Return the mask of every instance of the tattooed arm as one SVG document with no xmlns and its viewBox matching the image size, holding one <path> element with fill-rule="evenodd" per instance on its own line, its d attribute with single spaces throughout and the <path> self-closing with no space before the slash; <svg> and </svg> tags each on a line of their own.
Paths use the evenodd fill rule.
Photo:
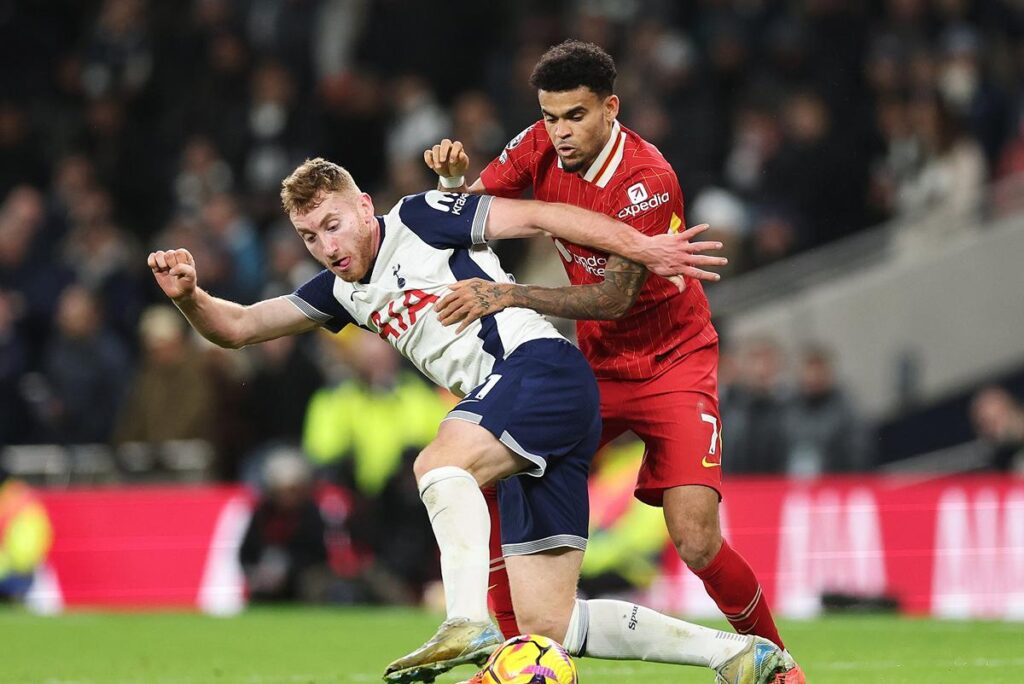
<svg viewBox="0 0 1024 684">
<path fill-rule="evenodd" d="M 451 292 L 440 301 L 436 308 L 441 323 L 446 326 L 461 322 L 459 332 L 479 318 L 509 307 L 529 308 L 543 314 L 578 320 L 608 320 L 621 318 L 632 307 L 648 274 L 644 266 L 615 255 L 610 255 L 606 264 L 604 281 L 598 284 L 557 287 L 548 287 L 500 283 L 479 279 L 463 281 L 451 286 Z"/>
</svg>

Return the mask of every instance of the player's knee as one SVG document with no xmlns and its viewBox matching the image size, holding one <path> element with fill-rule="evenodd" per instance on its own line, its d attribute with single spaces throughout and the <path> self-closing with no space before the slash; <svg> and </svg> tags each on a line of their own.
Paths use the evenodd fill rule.
<svg viewBox="0 0 1024 684">
<path fill-rule="evenodd" d="M 428 444 L 417 456 L 413 464 L 413 469 L 417 482 L 429 471 L 448 464 L 441 458 L 439 450 L 433 449 Z"/>
<path fill-rule="evenodd" d="M 722 542 L 721 534 L 717 524 L 694 521 L 686 526 L 674 536 L 673 542 L 681 559 L 689 567 L 696 570 L 702 569 L 711 563 L 721 546 Z"/>
</svg>

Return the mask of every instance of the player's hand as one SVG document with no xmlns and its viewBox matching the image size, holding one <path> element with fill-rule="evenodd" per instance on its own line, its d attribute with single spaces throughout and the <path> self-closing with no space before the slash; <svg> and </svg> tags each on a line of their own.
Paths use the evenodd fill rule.
<svg viewBox="0 0 1024 684">
<path fill-rule="evenodd" d="M 728 262 L 727 258 L 703 254 L 706 252 L 720 250 L 723 246 L 721 242 L 713 241 L 691 241 L 709 228 L 708 224 L 701 224 L 680 232 L 647 237 L 638 260 L 642 263 L 653 273 L 672 280 L 681 291 L 683 280 L 677 276 L 684 276 L 706 281 L 717 281 L 721 278 L 720 274 L 705 269 L 709 267 L 724 267 Z"/>
<path fill-rule="evenodd" d="M 427 166 L 433 170 L 440 177 L 455 177 L 464 176 L 469 166 L 469 159 L 461 142 L 445 138 L 438 144 L 424 151 L 424 160 Z"/>
<path fill-rule="evenodd" d="M 461 322 L 457 332 L 461 332 L 472 323 L 486 315 L 500 311 L 508 306 L 506 297 L 516 285 L 505 283 L 497 283 L 477 278 L 457 282 L 449 287 L 450 292 L 435 306 L 435 310 L 442 325 L 447 326 Z"/>
<path fill-rule="evenodd" d="M 197 283 L 197 277 L 194 259 L 188 250 L 181 249 L 164 251 L 156 251 L 149 254 L 147 261 L 159 286 L 167 296 L 173 300 L 178 301 L 189 298 L 194 294 Z"/>
</svg>

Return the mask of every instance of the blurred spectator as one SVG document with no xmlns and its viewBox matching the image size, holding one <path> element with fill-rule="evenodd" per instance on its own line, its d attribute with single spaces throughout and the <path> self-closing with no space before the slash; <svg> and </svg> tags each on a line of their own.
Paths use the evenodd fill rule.
<svg viewBox="0 0 1024 684">
<path fill-rule="evenodd" d="M 442 138 L 450 136 L 452 130 L 450 119 L 444 110 L 439 106 L 431 89 L 421 78 L 411 75 L 406 75 L 395 80 L 392 86 L 392 100 L 395 116 L 387 137 L 387 157 L 391 163 L 398 163 L 410 159 L 420 160 L 424 149 L 433 145 Z"/>
<path fill-rule="evenodd" d="M 209 236 L 218 242 L 229 262 L 231 271 L 231 290 L 233 299 L 242 303 L 251 303 L 258 298 L 263 281 L 263 250 L 257 233 L 250 218 L 241 211 L 236 198 L 228 193 L 218 193 L 207 199 L 202 208 L 202 219 Z"/>
<path fill-rule="evenodd" d="M 942 37 L 943 58 L 940 63 L 936 79 L 941 94 L 954 113 L 965 121 L 968 129 L 984 151 L 989 164 L 995 164 L 1009 131 L 1010 117 L 1009 104 L 1001 90 L 984 74 L 980 60 L 980 38 L 975 30 L 966 24 L 958 23 L 949 28 Z"/>
<path fill-rule="evenodd" d="M 743 260 L 748 230 L 748 218 L 746 208 L 741 199 L 723 188 L 711 187 L 702 191 L 691 203 L 688 215 L 690 226 L 705 223 L 711 227 L 705 234 L 707 240 L 719 240 L 724 244 L 720 254 L 730 260 L 726 267 L 717 269 L 724 277 L 741 270 L 744 264 Z"/>
<path fill-rule="evenodd" d="M 24 342 L 15 324 L 14 304 L 13 297 L 0 288 L 0 445 L 20 443 L 28 438 L 27 413 L 19 386 L 28 367 L 28 360 Z"/>
<path fill-rule="evenodd" d="M 12 476 L 0 466 L 0 601 L 22 599 L 30 587 L 36 570 L 44 563 L 52 543 L 53 531 L 46 509 L 31 488 L 23 482 Z"/>
<path fill-rule="evenodd" d="M 54 165 L 48 205 L 48 212 L 54 225 L 54 238 L 63 238 L 66 232 L 74 221 L 80 206 L 87 201 L 87 197 L 96 187 L 95 169 L 91 160 L 83 154 L 72 153 L 60 158 Z"/>
<path fill-rule="evenodd" d="M 1024 170 L 1024 61 L 1018 12 L 1005 0 L 983 3 L 898 0 L 861 4 L 819 0 L 803 3 L 584 3 L 552 8 L 533 3 L 484 3 L 455 0 L 440 14 L 432 6 L 374 0 L 195 0 L 185 4 L 127 0 L 63 4 L 59 13 L 2 12 L 4 66 L 0 82 L 0 405 L 0 440 L 31 439 L 22 398 L 44 405 L 44 384 L 45 352 L 68 344 L 55 319 L 59 294 L 74 281 L 94 292 L 105 323 L 133 353 L 139 346 L 138 315 L 151 295 L 137 245 L 187 246 L 202 267 L 204 289 L 242 301 L 290 292 L 316 269 L 279 209 L 279 179 L 312 152 L 343 162 L 382 205 L 436 184 L 419 159 L 423 148 L 443 137 L 459 137 L 471 152 L 471 179 L 509 138 L 538 119 L 539 108 L 528 78 L 542 50 L 568 35 L 599 41 L 617 57 L 622 123 L 653 140 L 681 175 L 689 224 L 707 220 L 731 251 L 730 275 L 755 269 L 884 219 L 901 222 L 898 238 L 911 254 L 970 228 L 972 212 L 986 203 L 985 178 L 1005 180 L 991 205 L 998 216 L 1021 210 L 1024 181 L 1008 178 Z M 219 420 L 215 438 L 223 473 L 232 472 L 247 447 L 243 381 L 275 376 L 280 359 L 263 349 L 246 354 L 203 353 L 214 409 L 233 413 Z M 565 282 L 556 254 L 544 240 L 503 243 L 498 249 L 516 274 L 539 283 Z M 747 405 L 754 401 L 745 376 L 733 392 Z"/>
<path fill-rule="evenodd" d="M 175 308 L 164 305 L 153 305 L 143 313 L 139 325 L 143 349 L 143 359 L 130 386 L 127 398 L 118 416 L 115 437 L 115 443 L 138 442 L 157 444 L 171 440 L 210 439 L 217 417 L 214 413 L 214 398 L 211 380 L 200 354 L 186 333 L 185 320 Z"/>
<path fill-rule="evenodd" d="M 110 194 L 96 187 L 83 192 L 76 200 L 71 212 L 72 225 L 62 244 L 62 259 L 68 270 L 74 274 L 76 281 L 95 293 L 102 303 L 109 325 L 126 341 L 134 339 L 135 329 L 143 304 L 141 280 L 144 261 L 135 241 L 113 222 Z"/>
<path fill-rule="evenodd" d="M 444 135 L 463 142 L 471 164 L 466 174 L 467 178 L 477 178 L 485 165 L 499 153 L 509 138 L 499 120 L 494 102 L 484 93 L 479 91 L 469 91 L 457 97 L 452 108 L 452 135 Z"/>
<path fill-rule="evenodd" d="M 42 407 L 43 439 L 61 444 L 104 443 L 109 441 L 128 380 L 129 360 L 124 344 L 106 328 L 96 297 L 84 286 L 72 285 L 63 292 L 59 301 L 56 319 L 57 331 L 45 352 L 44 373 L 48 399 Z"/>
<path fill-rule="evenodd" d="M 245 177 L 249 188 L 256 193 L 260 201 L 249 209 L 264 217 L 277 214 L 279 207 L 277 194 L 282 179 L 309 154 L 312 123 L 308 114 L 296 104 L 298 96 L 294 74 L 280 63 L 266 62 L 256 68 L 251 78 L 250 97 L 246 116 L 248 137 L 245 164 Z"/>
<path fill-rule="evenodd" d="M 326 598 L 331 582 L 331 573 L 327 564 L 326 525 L 312 494 L 310 468 L 300 454 L 286 450 L 276 453 L 267 461 L 264 473 L 265 488 L 258 502 L 239 551 L 239 557 L 253 601 L 291 601 L 320 602 Z"/>
<path fill-rule="evenodd" d="M 812 346 L 803 351 L 799 362 L 797 389 L 787 408 L 785 422 L 789 450 L 785 471 L 788 475 L 803 478 L 813 478 L 827 473 L 864 471 L 869 465 L 866 450 L 865 429 L 852 404 L 837 383 L 832 355 L 827 349 Z"/>
<path fill-rule="evenodd" d="M 921 165 L 916 174 L 897 188 L 897 204 L 900 217 L 914 222 L 903 230 L 903 246 L 908 253 L 939 244 L 942 237 L 951 237 L 976 223 L 970 220 L 979 209 L 987 173 L 984 156 L 980 145 L 966 134 L 959 119 L 936 94 L 927 94 L 914 99 L 910 106 L 910 123 L 919 138 L 923 155 Z"/>
<path fill-rule="evenodd" d="M 760 191 L 765 180 L 766 169 L 777 156 L 783 142 L 783 132 L 776 115 L 768 106 L 751 104 L 737 110 L 732 146 L 725 163 L 725 175 L 730 185 L 746 195 L 751 196 Z"/>
<path fill-rule="evenodd" d="M 267 273 L 259 299 L 265 299 L 291 293 L 317 273 L 320 267 L 316 262 L 309 258 L 308 252 L 300 241 L 296 240 L 295 230 L 286 219 L 272 225 L 267 238 Z"/>
<path fill-rule="evenodd" d="M 165 141 L 147 128 L 148 121 L 133 118 L 126 101 L 109 94 L 87 103 L 76 143 L 93 160 L 98 179 L 116 199 L 120 215 L 131 220 L 131 226 L 137 226 L 140 232 L 151 229 L 164 211 L 162 183 L 166 156 L 162 147 Z"/>
<path fill-rule="evenodd" d="M 581 570 L 580 585 L 583 592 L 590 597 L 631 592 L 649 586 L 658 575 L 666 543 L 661 511 L 654 507 L 645 505 L 633 496 L 633 485 L 644 454 L 644 444 L 636 438 L 622 443 L 611 444 L 597 455 L 590 476 L 590 511 L 591 527 L 587 550 Z"/>
<path fill-rule="evenodd" d="M 390 160 L 382 151 L 385 147 L 387 120 L 385 88 L 375 70 L 369 66 L 362 67 L 344 75 L 334 75 L 323 79 L 318 85 L 322 111 L 319 129 L 322 134 L 318 149 L 322 148 L 325 158 L 343 160 L 346 167 L 355 177 L 367 178 L 367 188 L 375 188 L 386 183 Z"/>
<path fill-rule="evenodd" d="M 297 447 L 301 442 L 306 410 L 312 396 L 323 384 L 323 374 L 307 353 L 302 341 L 292 337 L 283 337 L 256 345 L 252 349 L 254 371 L 244 385 L 241 409 L 247 427 L 245 436 L 250 451 L 258 451 L 281 444 Z"/>
<path fill-rule="evenodd" d="M 436 552 L 422 508 L 411 465 L 419 451 L 431 440 L 450 406 L 417 376 L 401 370 L 401 359 L 390 345 L 374 335 L 354 331 L 347 339 L 342 355 L 355 377 L 317 391 L 310 400 L 305 421 L 303 447 L 325 476 L 352 491 L 354 500 L 349 522 L 353 543 L 365 550 L 373 560 L 374 595 L 387 602 L 412 603 L 434 572 L 422 561 Z"/>
<path fill-rule="evenodd" d="M 862 207 L 866 193 L 867 168 L 861 152 L 863 145 L 852 130 L 841 136 L 834 135 L 832 117 L 822 96 L 806 90 L 795 93 L 783 105 L 784 141 L 775 158 L 770 160 L 764 169 L 766 175 L 763 193 L 770 201 L 796 217 L 805 232 L 801 240 L 802 246 L 814 246 L 840 237 L 863 225 Z"/>
<path fill-rule="evenodd" d="M 0 197 L 5 196 L 9 190 L 20 182 L 42 183 L 46 176 L 45 166 L 40 156 L 40 146 L 32 134 L 25 109 L 12 102 L 6 102 L 0 99 Z"/>
<path fill-rule="evenodd" d="M 992 469 L 1005 472 L 1010 471 L 1024 474 L 1024 407 L 1003 388 L 994 386 L 983 388 L 971 401 L 971 417 L 975 431 L 988 453 L 987 461 Z"/>
<path fill-rule="evenodd" d="M 30 355 L 37 354 L 44 346 L 59 294 L 72 277 L 67 271 L 54 263 L 51 250 L 55 247 L 44 233 L 45 206 L 41 193 L 28 186 L 18 186 L 7 195 L 0 206 L 0 287 L 7 291 L 9 310 L 23 335 Z"/>
<path fill-rule="evenodd" d="M 756 266 L 763 266 L 778 261 L 795 252 L 800 241 L 800 223 L 792 212 L 779 207 L 761 205 L 754 210 L 749 244 L 744 263 Z"/>
<path fill-rule="evenodd" d="M 109 95 L 130 97 L 139 93 L 147 85 L 153 69 L 153 58 L 146 26 L 146 3 L 142 0 L 105 0 L 85 49 L 85 63 L 82 75 L 82 83 L 85 91 L 92 99 Z"/>
<path fill-rule="evenodd" d="M 722 398 L 721 411 L 724 451 L 723 466 L 730 474 L 765 473 L 782 473 L 785 469 L 789 445 L 785 427 L 786 402 L 781 388 L 782 352 L 772 339 L 758 339 L 744 345 L 739 363 L 740 368 L 738 380 Z"/>
<path fill-rule="evenodd" d="M 878 151 L 872 162 L 868 195 L 868 209 L 872 217 L 878 221 L 886 220 L 895 212 L 898 188 L 909 183 L 919 166 L 922 153 L 920 142 L 914 134 L 909 115 L 909 107 L 903 99 L 897 96 L 886 96 L 878 101 L 875 108 L 875 124 L 878 134 L 877 139 Z"/>
<path fill-rule="evenodd" d="M 29 485 L 11 476 L 7 471 L 0 467 L 0 600 L 23 598 L 31 586 L 36 569 L 45 562 L 53 540 L 53 530 L 45 508 Z"/>
<path fill-rule="evenodd" d="M 220 157 L 216 148 L 205 138 L 196 137 L 186 141 L 181 157 L 180 169 L 174 181 L 177 206 L 187 213 L 197 213 L 206 201 L 213 195 L 226 192 L 232 188 L 233 176 L 230 166 Z"/>
<path fill-rule="evenodd" d="M 338 76 L 349 72 L 353 67 L 353 61 L 369 8 L 370 0 L 324 0 L 320 5 L 313 31 L 314 41 L 313 56 L 316 74 L 320 77 Z"/>
</svg>

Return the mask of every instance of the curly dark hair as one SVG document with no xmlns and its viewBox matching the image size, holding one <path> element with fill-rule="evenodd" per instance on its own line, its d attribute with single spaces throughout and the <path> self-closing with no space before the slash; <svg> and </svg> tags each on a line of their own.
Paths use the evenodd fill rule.
<svg viewBox="0 0 1024 684">
<path fill-rule="evenodd" d="M 568 91 L 582 86 L 588 88 L 600 97 L 605 97 L 613 93 L 614 82 L 617 74 L 614 62 L 610 55 L 596 44 L 575 40 L 567 40 L 548 49 L 537 63 L 530 78 L 530 84 L 537 89 L 554 92 Z"/>
</svg>

